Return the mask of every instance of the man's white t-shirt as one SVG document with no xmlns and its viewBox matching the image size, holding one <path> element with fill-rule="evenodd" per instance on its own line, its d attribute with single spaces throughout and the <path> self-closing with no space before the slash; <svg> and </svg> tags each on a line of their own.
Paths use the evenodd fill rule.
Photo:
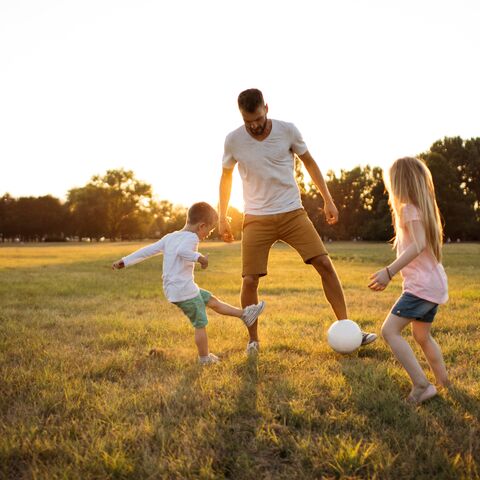
<svg viewBox="0 0 480 480">
<path fill-rule="evenodd" d="M 245 213 L 256 215 L 266 215 L 287 212 L 302 208 L 299 189 L 294 176 L 294 154 L 303 155 L 308 149 L 299 131 L 294 124 L 272 119 L 272 129 L 268 137 L 261 141 L 254 139 L 247 131 L 244 125 L 233 131 L 226 138 L 222 165 L 225 169 L 233 169 L 237 162 L 243 186 L 244 208 Z"/>
<path fill-rule="evenodd" d="M 166 298 L 171 302 L 178 302 L 191 299 L 197 296 L 199 292 L 199 287 L 195 284 L 193 275 L 195 263 L 201 255 L 198 251 L 199 238 L 196 233 L 188 231 L 177 231 L 166 235 L 160 240 L 137 251 L 123 258 L 124 266 L 128 267 L 145 260 L 150 257 L 163 252 L 163 287 Z"/>
</svg>

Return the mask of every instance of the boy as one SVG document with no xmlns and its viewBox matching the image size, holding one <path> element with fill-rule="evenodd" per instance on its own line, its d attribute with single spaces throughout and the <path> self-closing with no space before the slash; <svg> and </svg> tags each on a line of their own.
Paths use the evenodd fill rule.
<svg viewBox="0 0 480 480">
<path fill-rule="evenodd" d="M 140 249 L 116 262 L 112 265 L 112 269 L 119 269 L 133 265 L 159 253 L 163 252 L 163 286 L 165 295 L 170 302 L 178 306 L 190 320 L 195 330 L 195 342 L 197 346 L 200 365 L 219 363 L 219 357 L 209 352 L 206 328 L 208 321 L 206 313 L 206 305 L 219 314 L 240 318 L 248 328 L 253 325 L 266 305 L 263 301 L 240 309 L 220 301 L 209 292 L 201 289 L 195 284 L 193 275 L 195 263 L 199 262 L 203 270 L 208 267 L 208 256 L 198 252 L 198 241 L 206 239 L 216 225 L 218 218 L 216 211 L 207 203 L 202 202 L 193 204 L 188 211 L 186 224 L 183 229 L 169 234 L 165 236 L 157 242 Z"/>
</svg>

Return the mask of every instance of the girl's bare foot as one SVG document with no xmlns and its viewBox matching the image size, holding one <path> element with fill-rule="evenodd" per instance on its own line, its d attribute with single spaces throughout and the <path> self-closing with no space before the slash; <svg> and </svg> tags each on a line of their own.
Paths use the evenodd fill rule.
<svg viewBox="0 0 480 480">
<path fill-rule="evenodd" d="M 165 353 L 162 349 L 158 348 L 152 348 L 149 352 L 149 356 L 154 357 L 165 359 Z"/>
<path fill-rule="evenodd" d="M 426 401 L 437 395 L 437 391 L 436 387 L 432 384 L 428 384 L 427 386 L 423 387 L 414 387 L 411 392 L 409 396 L 407 397 L 407 401 L 412 404 L 417 405 Z"/>
</svg>

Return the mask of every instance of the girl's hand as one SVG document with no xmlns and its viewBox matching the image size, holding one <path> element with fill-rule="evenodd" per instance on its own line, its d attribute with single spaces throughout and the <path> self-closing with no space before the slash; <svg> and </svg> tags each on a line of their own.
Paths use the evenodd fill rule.
<svg viewBox="0 0 480 480">
<path fill-rule="evenodd" d="M 369 276 L 372 281 L 368 284 L 368 288 L 369 288 L 375 291 L 381 291 L 385 289 L 390 281 L 390 279 L 386 269 L 385 268 Z"/>
</svg>

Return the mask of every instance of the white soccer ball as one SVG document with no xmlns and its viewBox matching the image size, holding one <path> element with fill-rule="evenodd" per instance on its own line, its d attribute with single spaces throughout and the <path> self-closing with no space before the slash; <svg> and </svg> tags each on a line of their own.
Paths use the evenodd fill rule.
<svg viewBox="0 0 480 480">
<path fill-rule="evenodd" d="M 346 320 L 335 321 L 328 330 L 327 335 L 327 341 L 332 349 L 339 353 L 345 354 L 353 352 L 359 348 L 362 342 L 362 333 L 358 324 L 351 320 L 346 319 Z"/>
</svg>

